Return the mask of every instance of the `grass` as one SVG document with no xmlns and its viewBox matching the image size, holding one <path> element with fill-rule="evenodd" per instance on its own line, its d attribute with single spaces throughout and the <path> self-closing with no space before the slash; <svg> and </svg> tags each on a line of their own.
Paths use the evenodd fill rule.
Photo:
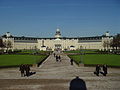
<svg viewBox="0 0 120 90">
<path fill-rule="evenodd" d="M 82 50 L 69 51 L 65 51 L 65 53 L 98 53 L 97 50 L 93 50 L 84 49 Z"/>
<path fill-rule="evenodd" d="M 91 65 L 96 64 L 106 64 L 112 66 L 120 66 L 120 55 L 116 55 L 104 54 L 92 54 L 88 55 L 90 54 L 84 54 L 86 55 L 69 55 L 69 57 L 74 59 L 76 63 L 80 63 L 81 59 L 80 61 L 80 57 L 82 56 L 82 60 L 84 61 L 81 61 L 85 64 L 93 64 Z"/>
<path fill-rule="evenodd" d="M 32 54 L 38 52 L 36 53 L 43 54 L 47 54 L 51 52 L 52 51 L 45 51 L 33 50 L 22 50 L 19 52 L 17 53 L 24 54 Z"/>
<path fill-rule="evenodd" d="M 42 61 L 46 56 L 47 55 L 39 55 L 41 56 L 33 55 L 0 55 L 0 66 L 11 66 L 23 64 L 34 64 Z"/>
</svg>

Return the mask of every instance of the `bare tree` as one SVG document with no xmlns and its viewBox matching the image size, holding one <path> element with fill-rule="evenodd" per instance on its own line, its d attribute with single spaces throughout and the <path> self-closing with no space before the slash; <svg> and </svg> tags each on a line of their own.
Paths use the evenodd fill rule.
<svg viewBox="0 0 120 90">
<path fill-rule="evenodd" d="M 111 41 L 111 46 L 116 53 L 116 50 L 119 54 L 120 50 L 120 34 L 116 34 L 118 35 L 114 36 L 112 43 Z"/>
<path fill-rule="evenodd" d="M 6 49 L 7 47 L 7 53 L 10 47 L 11 49 L 12 47 L 12 42 L 9 40 L 5 40 L 3 43 L 5 47 Z"/>
<path fill-rule="evenodd" d="M 115 50 L 120 49 L 120 34 L 117 34 L 113 39 L 113 41 L 112 46 L 116 48 L 117 49 Z"/>
<path fill-rule="evenodd" d="M 111 41 L 109 40 L 105 40 L 103 43 L 104 50 L 109 50 L 110 49 Z"/>
<path fill-rule="evenodd" d="M 1 48 L 5 47 L 3 43 L 3 41 L 4 40 L 0 39 L 0 48 Z"/>
</svg>

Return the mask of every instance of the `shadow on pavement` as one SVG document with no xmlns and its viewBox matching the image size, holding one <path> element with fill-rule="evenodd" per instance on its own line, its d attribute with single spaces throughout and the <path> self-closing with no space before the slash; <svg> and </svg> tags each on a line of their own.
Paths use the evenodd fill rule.
<svg viewBox="0 0 120 90">
<path fill-rule="evenodd" d="M 37 73 L 35 72 L 30 72 L 29 76 L 31 76 Z"/>
<path fill-rule="evenodd" d="M 86 86 L 85 81 L 81 79 L 77 76 L 77 77 L 70 82 L 70 85 L 69 90 L 87 90 Z"/>
</svg>

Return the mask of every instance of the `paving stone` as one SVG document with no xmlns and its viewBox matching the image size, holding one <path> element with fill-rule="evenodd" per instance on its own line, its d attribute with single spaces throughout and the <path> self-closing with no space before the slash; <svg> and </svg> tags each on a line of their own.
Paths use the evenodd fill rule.
<svg viewBox="0 0 120 90">
<path fill-rule="evenodd" d="M 80 65 L 79 68 L 74 62 L 74 65 L 70 65 L 70 60 L 68 56 L 63 53 L 56 52 L 56 54 L 60 54 L 61 56 L 61 62 L 56 62 L 55 58 L 53 54 L 48 57 L 42 65 L 39 66 L 41 67 L 31 67 L 31 71 L 34 72 L 36 72 L 36 74 L 34 74 L 28 77 L 21 77 L 20 74 L 19 68 L 14 68 L 0 69 L 0 89 L 3 90 L 71 90 L 69 89 L 70 85 L 70 82 L 77 76 L 85 82 L 87 89 L 88 90 L 119 90 L 120 88 L 120 69 L 118 68 L 108 68 L 108 74 L 106 77 L 102 75 L 99 76 L 99 77 L 93 74 L 95 67 L 84 67 L 84 65 Z"/>
</svg>

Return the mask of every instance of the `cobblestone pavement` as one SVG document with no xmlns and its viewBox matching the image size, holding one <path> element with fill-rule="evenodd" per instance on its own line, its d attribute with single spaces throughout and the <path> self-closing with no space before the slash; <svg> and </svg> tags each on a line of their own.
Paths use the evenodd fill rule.
<svg viewBox="0 0 120 90">
<path fill-rule="evenodd" d="M 82 65 L 78 67 L 78 66 L 74 64 L 75 65 L 70 65 L 70 59 L 65 54 L 56 52 L 56 54 L 60 54 L 61 56 L 61 62 L 56 62 L 55 58 L 53 54 L 48 57 L 43 64 L 39 67 L 31 67 L 31 72 L 36 72 L 36 73 L 28 77 L 21 77 L 20 74 L 19 68 L 12 68 L 0 69 L 0 90 L 37 90 L 74 90 L 72 89 L 68 89 L 70 88 L 70 84 L 72 80 L 76 78 L 76 76 L 77 76 L 82 80 L 84 81 L 86 86 L 87 90 L 120 90 L 120 69 L 118 68 L 108 68 L 108 72 L 109 72 L 107 76 L 106 77 L 100 74 L 100 76 L 99 77 L 93 74 L 95 67 L 86 67 L 82 66 Z"/>
</svg>

